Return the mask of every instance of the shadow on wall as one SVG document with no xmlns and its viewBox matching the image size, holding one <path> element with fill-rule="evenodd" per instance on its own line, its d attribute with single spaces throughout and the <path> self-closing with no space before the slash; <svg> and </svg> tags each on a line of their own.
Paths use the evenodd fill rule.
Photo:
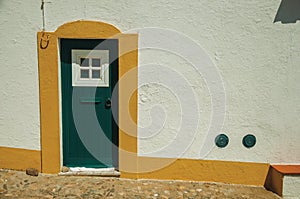
<svg viewBox="0 0 300 199">
<path fill-rule="evenodd" d="M 274 23 L 280 21 L 282 22 L 280 23 L 296 23 L 297 20 L 300 20 L 300 0 L 282 0 L 280 5 L 277 11 L 277 13 L 274 20 Z"/>
</svg>

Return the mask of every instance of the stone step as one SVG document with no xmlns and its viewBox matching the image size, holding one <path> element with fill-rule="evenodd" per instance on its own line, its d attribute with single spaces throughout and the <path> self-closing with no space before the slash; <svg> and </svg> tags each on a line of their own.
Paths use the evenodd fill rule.
<svg viewBox="0 0 300 199">
<path fill-rule="evenodd" d="M 92 176 L 111 177 L 120 177 L 120 172 L 118 171 L 114 168 L 91 168 L 77 167 L 73 167 L 69 168 L 65 167 L 61 170 L 63 171 L 59 173 L 59 175 L 64 176 Z"/>
</svg>

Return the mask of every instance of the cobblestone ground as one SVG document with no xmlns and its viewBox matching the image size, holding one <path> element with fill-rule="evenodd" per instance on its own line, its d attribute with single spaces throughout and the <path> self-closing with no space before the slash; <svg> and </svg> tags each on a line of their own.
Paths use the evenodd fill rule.
<svg viewBox="0 0 300 199">
<path fill-rule="evenodd" d="M 247 186 L 233 185 L 217 183 L 190 182 L 182 181 L 168 181 L 146 180 L 135 180 L 103 177 L 69 176 L 62 176 L 41 174 L 37 177 L 25 175 L 25 172 L 6 170 L 0 170 L 0 198 L 132 198 L 136 199 L 149 198 L 186 198 L 193 199 L 191 198 L 214 199 L 218 198 L 225 199 L 229 198 L 246 199 L 276 199 L 280 198 L 271 192 L 267 191 L 262 187 Z"/>
</svg>

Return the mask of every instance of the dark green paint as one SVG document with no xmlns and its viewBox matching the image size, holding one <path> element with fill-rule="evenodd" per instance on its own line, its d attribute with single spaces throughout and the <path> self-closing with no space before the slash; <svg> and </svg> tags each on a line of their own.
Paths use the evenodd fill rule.
<svg viewBox="0 0 300 199">
<path fill-rule="evenodd" d="M 227 146 L 229 142 L 229 139 L 227 135 L 223 134 L 219 134 L 215 139 L 215 143 L 218 147 L 223 148 Z"/>
<path fill-rule="evenodd" d="M 118 151 L 113 146 L 113 144 L 118 146 L 118 128 L 113 119 L 111 107 L 110 109 L 105 107 L 106 100 L 111 98 L 113 89 L 117 82 L 118 78 L 118 40 L 114 39 L 105 40 L 95 39 L 61 39 L 60 55 L 61 59 L 61 74 L 62 108 L 63 152 L 63 165 L 71 167 L 86 167 L 95 168 L 118 167 Z M 109 83 L 110 87 L 73 87 L 72 82 L 71 49 L 86 49 L 109 50 L 110 70 Z M 97 140 L 96 136 L 89 141 L 97 144 L 93 145 L 85 145 L 80 136 L 85 135 L 83 136 L 89 137 L 100 133 L 101 128 L 110 142 L 106 142 L 102 139 Z M 114 106 L 118 106 L 118 101 L 114 101 Z M 93 121 L 93 118 L 97 118 L 96 125 Z M 94 113 L 94 117 L 91 113 L 91 109 Z M 76 106 L 75 110 L 72 109 Z"/>
<path fill-rule="evenodd" d="M 249 148 L 253 147 L 256 143 L 256 137 L 253 135 L 249 134 L 245 136 L 244 137 L 242 141 L 243 145 L 248 148 Z"/>
</svg>

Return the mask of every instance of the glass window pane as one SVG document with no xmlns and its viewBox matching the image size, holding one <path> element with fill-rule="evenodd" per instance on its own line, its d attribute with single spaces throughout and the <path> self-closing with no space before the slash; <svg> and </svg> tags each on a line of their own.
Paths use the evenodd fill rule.
<svg viewBox="0 0 300 199">
<path fill-rule="evenodd" d="M 87 69 L 83 70 L 84 69 L 81 70 L 80 71 L 80 77 L 83 78 L 89 78 L 89 70 L 85 70 Z"/>
<path fill-rule="evenodd" d="M 99 79 L 100 79 L 100 70 L 92 70 L 92 78 Z"/>
<path fill-rule="evenodd" d="M 80 66 L 87 67 L 89 66 L 89 59 L 87 58 L 80 58 Z"/>
<path fill-rule="evenodd" d="M 92 61 L 92 67 L 100 67 L 100 59 L 93 58 Z"/>
</svg>

